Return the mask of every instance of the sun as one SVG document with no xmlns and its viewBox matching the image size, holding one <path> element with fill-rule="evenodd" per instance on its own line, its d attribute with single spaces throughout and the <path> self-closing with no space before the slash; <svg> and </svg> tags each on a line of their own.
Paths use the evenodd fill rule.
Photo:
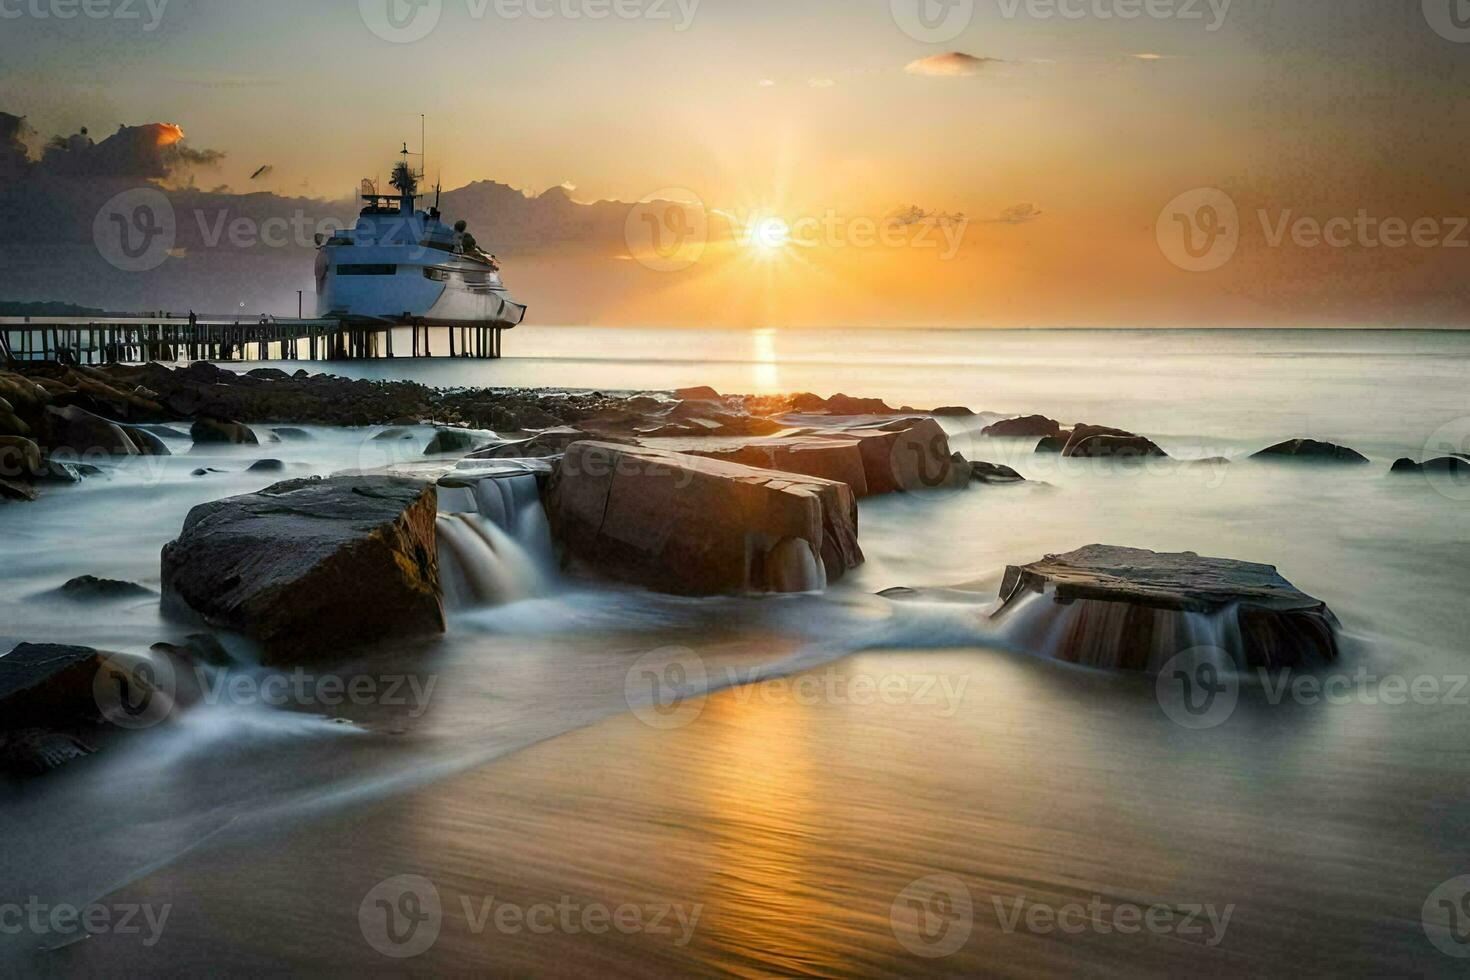
<svg viewBox="0 0 1470 980">
<path fill-rule="evenodd" d="M 780 217 L 770 216 L 758 220 L 752 229 L 751 242 L 753 248 L 764 254 L 772 254 L 782 250 L 791 242 L 791 233 L 789 225 Z"/>
</svg>

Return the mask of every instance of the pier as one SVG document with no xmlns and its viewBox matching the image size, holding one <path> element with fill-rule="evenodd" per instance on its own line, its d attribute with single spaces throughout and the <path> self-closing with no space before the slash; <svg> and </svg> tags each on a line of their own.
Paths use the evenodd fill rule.
<svg viewBox="0 0 1470 980">
<path fill-rule="evenodd" d="M 501 357 L 503 326 L 434 326 L 416 320 L 399 323 L 356 322 L 333 319 L 150 314 L 98 314 L 45 317 L 0 317 L 0 361 L 54 361 L 83 364 L 195 361 L 317 361 L 396 358 L 395 341 L 407 356 L 494 359 Z"/>
</svg>

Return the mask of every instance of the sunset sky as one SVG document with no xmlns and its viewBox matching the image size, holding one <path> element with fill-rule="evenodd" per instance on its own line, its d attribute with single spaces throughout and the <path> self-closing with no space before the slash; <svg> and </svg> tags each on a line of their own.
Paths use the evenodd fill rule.
<svg viewBox="0 0 1470 980">
<path fill-rule="evenodd" d="M 667 19 L 507 18 L 473 0 L 444 0 L 437 26 L 421 41 L 391 44 L 371 32 L 357 0 L 169 0 L 156 23 L 146 0 L 135 0 L 139 20 L 40 17 L 55 0 L 4 0 L 0 32 L 0 109 L 26 118 L 34 143 L 87 126 L 99 140 L 126 123 L 177 122 L 194 148 L 224 152 L 223 162 L 188 176 L 201 187 L 339 200 L 364 176 L 385 171 L 398 144 L 418 145 L 419 113 L 429 114 L 429 173 L 450 188 L 489 178 L 535 193 L 566 183 L 575 201 L 636 200 L 661 189 L 684 188 L 721 214 L 773 213 L 789 226 L 807 217 L 884 220 L 900 208 L 967 217 L 961 249 L 793 247 L 741 255 L 750 268 L 692 268 L 651 292 L 615 268 L 583 270 L 623 321 L 719 323 L 731 290 L 756 273 L 768 292 L 738 316 L 738 322 L 972 325 L 1462 325 L 1470 321 L 1464 275 L 1470 248 L 1272 245 L 1265 227 L 1285 216 L 1449 219 L 1470 212 L 1463 134 L 1470 123 L 1470 46 L 1436 34 L 1417 0 L 1176 0 L 1172 17 L 1102 18 L 1131 0 L 1061 0 L 1081 17 L 1051 15 L 1049 3 L 979 0 L 958 36 L 930 44 L 905 32 L 889 0 L 656 0 Z M 1191 274 L 1170 261 L 1155 235 L 1165 204 L 1193 188 L 1220 188 L 1241 208 L 1240 251 L 1221 269 Z M 555 256 L 539 256 L 533 282 L 553 280 Z M 582 11 L 586 0 L 554 0 Z"/>
</svg>

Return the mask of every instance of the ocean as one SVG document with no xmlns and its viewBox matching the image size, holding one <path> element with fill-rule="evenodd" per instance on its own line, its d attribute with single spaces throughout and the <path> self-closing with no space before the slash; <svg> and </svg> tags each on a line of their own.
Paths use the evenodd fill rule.
<svg viewBox="0 0 1470 980">
<path fill-rule="evenodd" d="M 37 975 L 144 971 L 169 974 L 225 963 L 229 973 L 483 972 L 520 976 L 727 975 L 1310 975 L 1336 973 L 1462 975 L 1470 908 L 1470 710 L 1470 485 L 1388 473 L 1394 459 L 1470 451 L 1470 333 L 1375 331 L 720 331 L 526 327 L 507 334 L 504 361 L 343 362 L 322 367 L 347 376 L 410 378 L 434 385 L 649 390 L 708 384 L 726 393 L 840 392 L 924 408 L 966 405 L 981 416 L 944 419 L 956 451 L 1018 469 L 1029 483 L 863 501 L 864 567 L 820 595 L 689 600 L 566 578 L 530 543 L 536 581 L 517 602 L 454 610 L 446 637 L 353 655 L 342 671 L 397 685 L 397 696 L 332 703 L 312 677 L 287 710 L 263 696 L 214 699 L 38 782 L 0 786 L 8 831 L 0 869 L 8 893 L 45 904 L 170 907 L 154 944 L 132 935 L 0 935 L 0 960 Z M 1267 562 L 1342 620 L 1343 657 L 1337 665 L 1291 683 L 1245 677 L 1229 715 L 1194 728 L 1169 711 L 1153 679 L 1064 666 L 987 621 L 1006 568 L 1095 542 Z M 39 595 L 83 573 L 159 586 L 159 552 L 194 504 L 273 483 L 243 466 L 268 454 L 303 476 L 407 459 L 371 431 L 310 428 L 312 442 L 207 449 L 117 462 L 106 474 L 27 506 L 0 507 L 0 650 L 22 641 L 77 643 L 137 654 L 190 633 L 144 598 L 92 614 Z M 1195 465 L 1097 466 L 1034 454 L 1029 442 L 980 436 L 993 414 L 1029 414 L 1129 428 Z M 1252 462 L 1249 453 L 1297 436 L 1349 445 L 1372 460 L 1358 467 Z M 415 913 L 429 940 L 413 959 L 381 933 L 381 908 Z M 647 689 L 675 667 L 702 695 L 669 706 Z M 246 675 L 245 694 L 265 689 L 263 671 Z M 877 595 L 899 586 L 919 591 L 903 602 Z"/>
</svg>

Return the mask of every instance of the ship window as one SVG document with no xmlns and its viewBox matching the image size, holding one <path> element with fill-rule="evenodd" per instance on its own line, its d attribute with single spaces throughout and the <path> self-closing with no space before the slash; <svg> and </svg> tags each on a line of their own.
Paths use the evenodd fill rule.
<svg viewBox="0 0 1470 980">
<path fill-rule="evenodd" d="M 337 274 L 341 276 L 394 276 L 397 272 L 397 266 L 390 264 L 343 264 L 336 267 Z"/>
</svg>

